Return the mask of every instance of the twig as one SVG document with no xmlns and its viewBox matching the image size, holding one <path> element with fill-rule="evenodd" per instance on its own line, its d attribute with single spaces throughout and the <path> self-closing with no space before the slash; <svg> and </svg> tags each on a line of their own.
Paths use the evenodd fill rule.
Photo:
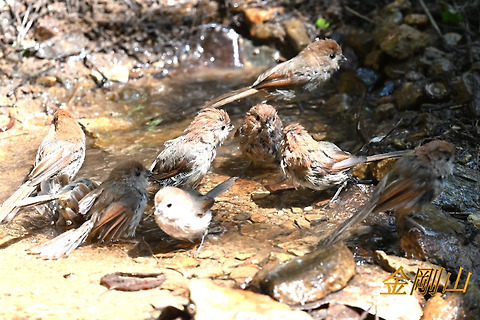
<svg viewBox="0 0 480 320">
<path fill-rule="evenodd" d="M 378 23 L 353 9 L 348 6 L 345 6 L 345 9 L 351 13 L 373 24 L 377 24 Z"/>
<path fill-rule="evenodd" d="M 425 4 L 423 0 L 419 0 L 420 3 L 425 12 L 428 17 L 430 22 L 435 30 L 442 40 L 444 39 L 443 35 L 436 22 L 430 12 L 428 8 Z"/>
</svg>

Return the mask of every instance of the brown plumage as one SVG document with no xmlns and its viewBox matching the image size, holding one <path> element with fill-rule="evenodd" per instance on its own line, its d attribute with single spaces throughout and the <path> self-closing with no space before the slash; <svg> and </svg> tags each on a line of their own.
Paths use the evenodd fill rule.
<svg viewBox="0 0 480 320">
<path fill-rule="evenodd" d="M 86 195 L 78 204 L 80 214 L 86 216 L 86 221 L 76 229 L 72 229 L 43 244 L 31 249 L 33 253 L 40 254 L 43 258 L 52 259 L 57 259 L 68 255 L 84 242 L 108 242 L 124 237 L 130 237 L 134 235 L 146 206 L 148 195 L 147 189 L 150 172 L 138 161 L 127 161 L 120 164 L 112 170 L 108 178 L 97 188 Z"/>
<path fill-rule="evenodd" d="M 344 233 L 347 229 L 365 219 L 371 213 L 381 212 L 387 210 L 396 210 L 397 219 L 401 219 L 411 212 L 418 211 L 426 204 L 431 202 L 442 192 L 447 178 L 452 172 L 453 168 L 454 148 L 450 143 L 442 140 L 437 140 L 428 143 L 415 149 L 402 157 L 397 161 L 392 169 L 379 183 L 376 187 L 370 199 L 366 205 L 360 208 L 358 212 L 339 226 L 326 240 L 321 242 L 319 245 L 329 245 L 337 241 Z"/>
<path fill-rule="evenodd" d="M 377 155 L 367 156 L 355 156 L 342 150 L 333 143 L 324 141 L 315 141 L 301 124 L 291 124 L 284 128 L 284 145 L 282 156 L 281 166 L 285 174 L 292 179 L 295 186 L 299 186 L 321 191 L 331 187 L 340 185 L 349 178 L 347 170 L 360 163 L 366 162 L 377 161 L 388 158 L 401 156 L 409 151 L 405 151 L 391 152 Z"/>
<path fill-rule="evenodd" d="M 266 104 L 259 104 L 252 107 L 247 113 L 242 124 L 236 132 L 235 137 L 239 143 L 240 149 L 245 156 L 254 164 L 279 164 L 283 140 L 283 124 L 276 110 L 273 106 Z"/>
<path fill-rule="evenodd" d="M 338 43 L 330 39 L 324 40 L 318 40 L 310 44 L 296 56 L 289 60 L 279 64 L 262 73 L 252 85 L 247 87 L 232 91 L 216 98 L 206 103 L 203 108 L 208 107 L 217 108 L 232 102 L 260 92 L 266 100 L 270 100 L 292 102 L 306 99 L 330 78 L 333 73 L 340 68 L 340 64 L 346 60 Z"/>
<path fill-rule="evenodd" d="M 0 208 L 0 222 L 12 220 L 18 212 L 19 208 L 16 204 L 32 194 L 35 194 L 39 185 L 48 181 L 53 178 L 64 175 L 69 180 L 73 179 L 81 167 L 83 163 L 85 155 L 85 136 L 80 126 L 72 115 L 67 110 L 58 110 L 55 114 L 49 131 L 42 141 L 38 148 L 34 166 L 27 180 L 3 204 Z"/>
<path fill-rule="evenodd" d="M 232 128 L 228 114 L 224 110 L 208 108 L 201 110 L 185 130 L 183 135 L 164 143 L 164 149 L 156 158 L 150 168 L 154 175 L 153 179 L 162 186 L 170 186 L 194 188 L 199 184 L 208 171 L 212 162 L 216 155 L 216 150 L 225 140 Z"/>
</svg>

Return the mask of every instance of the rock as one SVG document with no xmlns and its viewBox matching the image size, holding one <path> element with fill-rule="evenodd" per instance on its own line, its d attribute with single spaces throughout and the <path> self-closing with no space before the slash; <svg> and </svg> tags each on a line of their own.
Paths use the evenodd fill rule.
<svg viewBox="0 0 480 320">
<path fill-rule="evenodd" d="M 248 8 L 242 9 L 245 16 L 245 17 L 250 24 L 255 24 L 259 25 L 262 24 L 267 21 L 271 20 L 274 16 L 279 14 L 283 12 L 283 8 L 279 7 L 266 8 L 250 7 Z"/>
<path fill-rule="evenodd" d="M 302 50 L 311 43 L 311 41 L 305 26 L 303 22 L 298 19 L 291 19 L 284 23 L 284 27 L 289 40 L 293 45 L 296 52 L 300 52 Z"/>
<path fill-rule="evenodd" d="M 45 87 L 50 87 L 54 86 L 57 82 L 57 78 L 54 76 L 41 76 L 36 79 L 36 83 Z"/>
<path fill-rule="evenodd" d="M 444 267 L 447 272 L 450 272 L 456 276 L 456 272 L 462 267 L 465 273 L 472 272 L 472 277 L 471 281 L 476 281 L 480 280 L 480 236 L 470 225 L 462 223 L 458 220 L 447 216 L 440 210 L 433 205 L 430 204 L 423 207 L 422 212 L 412 217 L 414 224 L 408 219 L 402 219 L 404 222 L 396 220 L 397 229 L 401 237 L 400 241 L 400 245 L 408 257 L 413 257 L 420 260 L 427 260 L 433 263 Z M 419 226 L 425 229 L 425 232 L 419 230 Z"/>
<path fill-rule="evenodd" d="M 259 267 L 255 265 L 245 265 L 243 266 L 239 266 L 231 270 L 229 277 L 230 278 L 234 280 L 238 283 L 241 283 L 245 281 L 245 279 L 253 277 L 258 271 Z"/>
<path fill-rule="evenodd" d="M 421 85 L 416 83 L 410 82 L 403 82 L 401 87 L 396 90 L 393 95 L 396 103 L 397 108 L 400 110 L 412 109 L 416 107 L 420 104 L 421 100 L 423 97 L 423 89 Z"/>
<path fill-rule="evenodd" d="M 372 168 L 372 174 L 374 178 L 378 181 L 379 181 L 391 170 L 398 158 L 392 158 L 388 159 L 385 159 L 378 162 Z"/>
<path fill-rule="evenodd" d="M 427 301 L 423 311 L 424 313 L 421 320 L 430 320 L 439 319 L 446 320 L 469 319 L 479 319 L 480 315 L 480 292 L 478 288 L 475 284 L 471 283 L 468 286 L 466 293 L 456 293 L 448 292 L 444 295 L 438 293 Z"/>
<path fill-rule="evenodd" d="M 407 25 L 403 24 L 397 28 L 388 36 L 380 43 L 380 48 L 387 54 L 392 57 L 396 59 L 403 59 L 407 58 L 412 55 L 417 51 L 421 49 L 425 48 L 429 41 L 428 35 L 413 28 Z"/>
<path fill-rule="evenodd" d="M 384 53 L 382 50 L 376 49 L 374 50 L 373 50 L 367 54 L 364 60 L 364 64 L 366 67 L 370 67 L 374 70 L 379 70 L 381 66 L 383 66 L 384 57 Z"/>
<path fill-rule="evenodd" d="M 335 94 L 326 101 L 324 106 L 324 110 L 329 111 L 333 113 L 338 113 L 352 110 L 352 100 L 348 94 L 344 93 L 337 93 L 339 94 Z"/>
<path fill-rule="evenodd" d="M 397 270 L 401 267 L 407 276 L 409 276 L 412 280 L 416 278 L 415 277 L 419 269 L 435 269 L 440 270 L 440 266 L 433 264 L 427 261 L 420 261 L 396 256 L 388 255 L 384 252 L 380 250 L 375 250 L 375 259 L 380 266 L 386 271 L 391 273 Z M 444 271 L 441 276 L 439 283 L 441 287 L 446 283 L 447 275 Z"/>
<path fill-rule="evenodd" d="M 299 258 L 294 258 L 284 263 L 278 265 L 269 271 L 260 283 L 261 290 L 277 300 L 292 305 L 299 306 L 314 302 L 324 297 L 330 293 L 339 290 L 345 286 L 350 278 L 355 274 L 355 264 L 352 253 L 343 243 L 339 243 L 331 247 L 318 249 Z"/>
<path fill-rule="evenodd" d="M 424 14 L 409 14 L 405 16 L 404 21 L 406 24 L 411 25 L 415 25 L 422 26 L 427 24 L 428 22 L 428 17 Z"/>
<path fill-rule="evenodd" d="M 477 211 L 477 212 L 470 214 L 467 218 L 467 220 L 473 224 L 478 228 L 480 228 L 480 212 Z"/>
<path fill-rule="evenodd" d="M 302 208 L 298 207 L 292 207 L 291 209 L 293 214 L 302 214 L 303 212 Z"/>
<path fill-rule="evenodd" d="M 450 32 L 445 34 L 444 33 L 443 37 L 446 44 L 450 46 L 456 46 L 458 43 L 462 38 L 462 37 L 460 34 L 452 32 Z"/>
<path fill-rule="evenodd" d="M 380 319 L 410 320 L 419 319 L 422 315 L 422 309 L 419 301 L 423 298 L 415 291 L 412 295 L 408 294 L 398 295 L 381 294 L 389 292 L 387 286 L 383 281 L 387 279 L 391 274 L 384 271 L 378 266 L 366 265 L 359 265 L 357 268 L 357 273 L 343 290 L 331 294 L 316 303 L 315 306 L 320 306 L 328 304 L 331 305 L 339 304 L 361 309 Z"/>
<path fill-rule="evenodd" d="M 257 190 L 253 192 L 252 191 L 251 198 L 252 196 L 252 200 L 256 200 L 263 199 L 267 197 L 271 194 L 271 192 L 267 190 Z"/>
<path fill-rule="evenodd" d="M 191 302 L 195 304 L 195 320 L 201 320 L 220 319 L 225 320 L 254 319 L 258 320 L 281 319 L 287 320 L 292 319 L 305 320 L 312 319 L 307 313 L 300 311 L 293 311 L 286 305 L 273 300 L 270 297 L 247 291 L 217 286 L 213 281 L 204 279 L 205 280 L 192 280 L 189 286 Z"/>
<path fill-rule="evenodd" d="M 375 111 L 375 117 L 378 122 L 391 118 L 396 112 L 395 104 L 391 103 L 386 103 L 378 106 Z"/>
<path fill-rule="evenodd" d="M 99 132 L 105 133 L 106 132 L 111 132 L 121 130 L 127 130 L 133 128 L 133 123 L 127 120 L 122 118 L 104 117 L 99 117 L 95 118 L 87 118 L 79 120 L 80 124 L 84 127 L 87 132 L 95 136 Z"/>
<path fill-rule="evenodd" d="M 87 38 L 81 33 L 67 33 L 58 35 L 51 38 L 39 44 L 39 47 L 36 54 L 37 57 L 47 59 L 58 59 L 75 55 L 77 55 L 87 50 L 87 46 L 89 42 Z"/>
</svg>

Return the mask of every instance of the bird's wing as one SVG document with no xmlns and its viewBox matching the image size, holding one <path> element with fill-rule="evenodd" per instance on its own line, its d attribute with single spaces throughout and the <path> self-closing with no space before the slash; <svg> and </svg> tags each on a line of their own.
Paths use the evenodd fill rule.
<svg viewBox="0 0 480 320">
<path fill-rule="evenodd" d="M 74 160 L 74 154 L 65 150 L 58 150 L 58 151 L 51 153 L 47 156 L 42 158 L 40 162 L 36 164 L 34 168 L 30 174 L 29 184 L 33 186 L 38 184 L 43 181 L 51 177 L 60 171 L 64 168 Z"/>
</svg>

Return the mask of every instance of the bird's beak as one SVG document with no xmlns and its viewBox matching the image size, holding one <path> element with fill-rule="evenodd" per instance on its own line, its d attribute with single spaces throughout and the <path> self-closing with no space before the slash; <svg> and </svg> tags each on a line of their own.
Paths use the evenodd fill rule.
<svg viewBox="0 0 480 320">
<path fill-rule="evenodd" d="M 340 62 L 342 63 L 347 61 L 347 58 L 342 54 L 340 58 Z"/>
</svg>

